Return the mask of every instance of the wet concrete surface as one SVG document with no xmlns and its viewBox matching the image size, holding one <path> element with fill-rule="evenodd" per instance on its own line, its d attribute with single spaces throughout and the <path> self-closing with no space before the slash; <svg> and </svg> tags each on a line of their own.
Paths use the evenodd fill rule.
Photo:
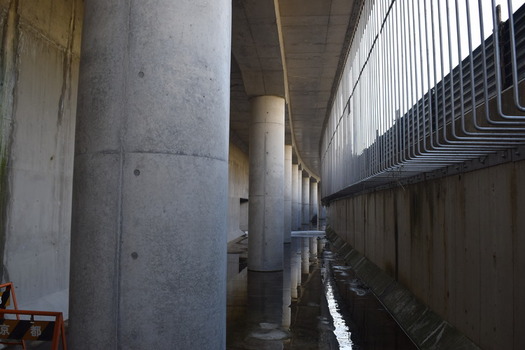
<svg viewBox="0 0 525 350">
<path fill-rule="evenodd" d="M 227 350 L 313 349 L 332 350 L 339 349 L 404 350 L 417 349 L 384 308 L 368 289 L 356 276 L 352 269 L 330 249 L 329 243 L 323 238 L 302 233 L 301 237 L 294 235 L 292 243 L 285 245 L 285 264 L 283 272 L 258 272 L 248 271 L 245 264 L 247 248 L 247 237 L 242 239 L 229 246 Z"/>
</svg>

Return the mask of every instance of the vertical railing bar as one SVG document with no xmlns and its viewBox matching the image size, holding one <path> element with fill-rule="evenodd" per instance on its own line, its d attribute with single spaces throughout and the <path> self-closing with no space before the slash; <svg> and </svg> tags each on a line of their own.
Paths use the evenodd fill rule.
<svg viewBox="0 0 525 350">
<path fill-rule="evenodd" d="M 409 132 L 409 143 L 412 148 L 412 159 L 416 158 L 417 154 L 416 147 L 414 142 L 416 131 L 416 126 L 414 118 L 413 110 L 411 107 L 413 104 L 413 96 L 414 98 L 413 89 L 413 73 L 412 50 L 412 35 L 413 31 L 409 30 L 408 23 L 406 28 L 408 37 L 408 43 L 407 47 L 409 60 L 408 59 L 409 64 L 408 67 L 409 77 L 406 81 L 410 84 L 407 84 L 408 89 L 407 92 L 408 102 L 407 107 L 411 113 L 410 121 L 412 128 L 411 132 Z M 411 18 L 410 17 L 410 8 L 407 4 L 407 19 Z"/>
<path fill-rule="evenodd" d="M 511 65 L 512 69 L 513 83 L 514 99 L 516 108 L 521 111 L 525 113 L 525 106 L 521 105 L 520 97 L 519 94 L 517 66 L 517 59 L 515 35 L 514 20 L 512 5 L 512 0 L 507 0 L 508 6 L 509 19 L 508 21 L 509 25 L 511 54 L 511 61 L 512 59 Z"/>
<path fill-rule="evenodd" d="M 475 98 L 474 68 L 474 61 L 472 45 L 471 28 L 470 9 L 468 4 L 468 0 L 466 0 L 466 8 L 468 44 L 469 54 L 471 82 L 471 100 L 472 110 L 471 110 L 474 127 L 479 130 L 499 130 L 500 128 L 481 127 L 477 123 L 477 116 Z M 463 89 L 463 71 L 460 51 L 458 57 L 460 61 L 460 83 L 462 115 L 462 125 L 463 131 L 466 135 L 473 136 L 481 135 L 480 133 L 470 132 L 466 131 L 465 119 L 464 102 L 463 98 L 464 94 Z M 519 133 L 513 133 L 493 132 L 491 133 L 487 132 L 483 135 L 502 137 L 500 136 L 511 136 L 524 135 Z M 493 138 L 482 137 L 484 138 L 477 137 L 477 139 L 492 140 Z M 458 19 L 458 37 L 460 32 L 458 14 L 456 16 Z M 525 128 L 513 128 L 513 130 L 525 130 Z M 458 47 L 461 46 L 458 39 Z M 456 11 L 457 14 L 460 11 Z"/>
<path fill-rule="evenodd" d="M 463 12 L 463 2 L 446 0 L 444 12 L 441 2 L 430 1 L 430 17 L 428 17 L 428 4 L 400 2 L 393 0 L 372 0 L 365 3 L 347 63 L 349 70 L 344 73 L 344 85 L 338 88 L 336 105 L 330 113 L 322 144 L 322 174 L 332 178 L 332 183 L 325 187 L 336 191 L 361 183 L 384 181 L 402 172 L 404 176 L 434 169 L 477 157 L 499 149 L 505 149 L 525 141 L 525 128 L 518 128 L 525 120 L 525 116 L 502 116 L 492 120 L 487 106 L 495 101 L 499 114 L 502 114 L 502 48 L 499 44 L 501 28 L 505 28 L 505 46 L 510 42 L 511 62 L 505 62 L 505 69 L 512 70 L 513 93 L 514 103 L 521 105 L 517 81 L 521 67 L 517 62 L 522 50 L 513 36 L 516 32 L 513 11 L 510 4 L 508 25 L 511 38 L 507 38 L 507 29 L 497 21 L 494 6 L 491 10 L 495 33 L 485 41 L 484 12 L 480 0 L 478 0 L 479 24 L 481 44 L 475 50 L 473 32 L 472 8 L 468 1 L 464 1 L 466 8 Z M 462 43 L 468 39 L 468 58 L 462 60 Z M 493 68 L 497 79 L 494 84 L 489 78 Z M 465 21 L 460 15 L 466 17 L 467 32 L 459 26 Z M 488 51 L 494 50 L 494 66 Z M 485 116 L 481 117 L 481 108 L 485 108 Z M 448 52 L 447 62 L 443 55 Z"/>
<path fill-rule="evenodd" d="M 418 111 L 418 129 L 420 125 L 419 120 L 421 117 L 422 123 L 422 127 L 421 132 L 418 138 L 422 138 L 423 144 L 423 153 L 428 153 L 429 151 L 426 144 L 426 139 L 425 102 L 425 98 L 424 73 L 423 44 L 422 39 L 421 16 L 421 11 L 420 0 L 417 3 L 417 13 L 415 13 L 415 18 L 417 15 L 418 21 L 418 29 L 419 49 L 420 62 L 419 65 L 420 70 L 421 90 L 422 98 L 421 96 L 422 105 L 421 110 Z M 417 108 L 419 108 L 419 102 L 417 102 Z M 417 97 L 419 100 L 419 93 Z M 418 145 L 420 142 L 418 139 Z"/>
<path fill-rule="evenodd" d="M 499 21 L 497 17 L 496 10 L 495 0 L 492 0 L 492 6 L 493 28 L 494 54 L 495 58 L 496 88 L 497 106 L 498 112 L 501 117 L 505 119 L 517 120 L 523 120 L 525 117 L 523 116 L 506 115 L 502 109 L 502 95 L 500 63 L 500 58 L 499 35 Z"/>
</svg>

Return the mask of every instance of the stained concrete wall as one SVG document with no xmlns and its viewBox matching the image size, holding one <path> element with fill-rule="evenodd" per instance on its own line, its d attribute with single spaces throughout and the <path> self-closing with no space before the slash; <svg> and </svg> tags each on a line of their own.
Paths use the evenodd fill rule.
<svg viewBox="0 0 525 350">
<path fill-rule="evenodd" d="M 62 311 L 67 315 L 69 272 L 69 261 L 71 197 L 76 102 L 83 7 L 83 0 L 8 1 L 0 1 L 0 35 L 2 39 L 1 70 L 3 84 L 1 89 L 2 119 L 2 163 L 8 165 L 2 175 L 1 188 L 3 203 L 0 209 L 3 218 L 0 235 L 3 246 L 2 281 L 11 281 L 15 284 L 18 301 L 22 308 Z"/>
<path fill-rule="evenodd" d="M 422 182 L 407 186 L 365 194 L 332 202 L 328 209 L 329 223 L 336 233 L 358 251 L 405 286 L 422 302 L 484 349 L 525 349 L 525 253 L 525 217 L 522 212 L 525 207 L 525 161 L 508 163 L 467 173 Z"/>
<path fill-rule="evenodd" d="M 241 201 L 241 199 L 248 199 L 249 191 L 249 162 L 248 155 L 238 147 L 230 143 L 229 150 L 229 196 L 228 241 L 235 239 L 242 235 L 248 228 L 248 208 L 249 202 L 245 201 Z"/>
</svg>

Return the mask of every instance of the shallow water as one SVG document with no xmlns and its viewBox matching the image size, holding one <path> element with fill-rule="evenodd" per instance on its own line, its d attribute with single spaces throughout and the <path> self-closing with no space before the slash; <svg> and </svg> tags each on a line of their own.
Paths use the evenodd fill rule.
<svg viewBox="0 0 525 350">
<path fill-rule="evenodd" d="M 235 248 L 235 254 L 229 254 L 227 350 L 253 349 L 261 350 L 272 349 L 320 349 L 325 350 L 348 349 L 381 349 L 404 350 L 417 349 L 364 284 L 357 277 L 352 269 L 348 266 L 335 254 L 330 251 L 330 246 L 323 237 L 302 234 L 292 238 L 292 244 L 285 244 L 285 264 L 283 272 L 249 272 L 245 266 L 247 239 L 240 241 Z"/>
</svg>

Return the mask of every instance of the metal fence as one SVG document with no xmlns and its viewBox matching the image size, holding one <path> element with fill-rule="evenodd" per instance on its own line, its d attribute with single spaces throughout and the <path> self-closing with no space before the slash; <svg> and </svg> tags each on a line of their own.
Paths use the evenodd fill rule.
<svg viewBox="0 0 525 350">
<path fill-rule="evenodd" d="M 524 1 L 450 0 L 378 0 L 365 2 L 352 42 L 345 67 L 324 132 L 321 148 L 323 198 L 336 196 L 341 192 L 379 185 L 487 155 L 499 150 L 512 148 L 525 143 L 525 10 Z"/>
</svg>

